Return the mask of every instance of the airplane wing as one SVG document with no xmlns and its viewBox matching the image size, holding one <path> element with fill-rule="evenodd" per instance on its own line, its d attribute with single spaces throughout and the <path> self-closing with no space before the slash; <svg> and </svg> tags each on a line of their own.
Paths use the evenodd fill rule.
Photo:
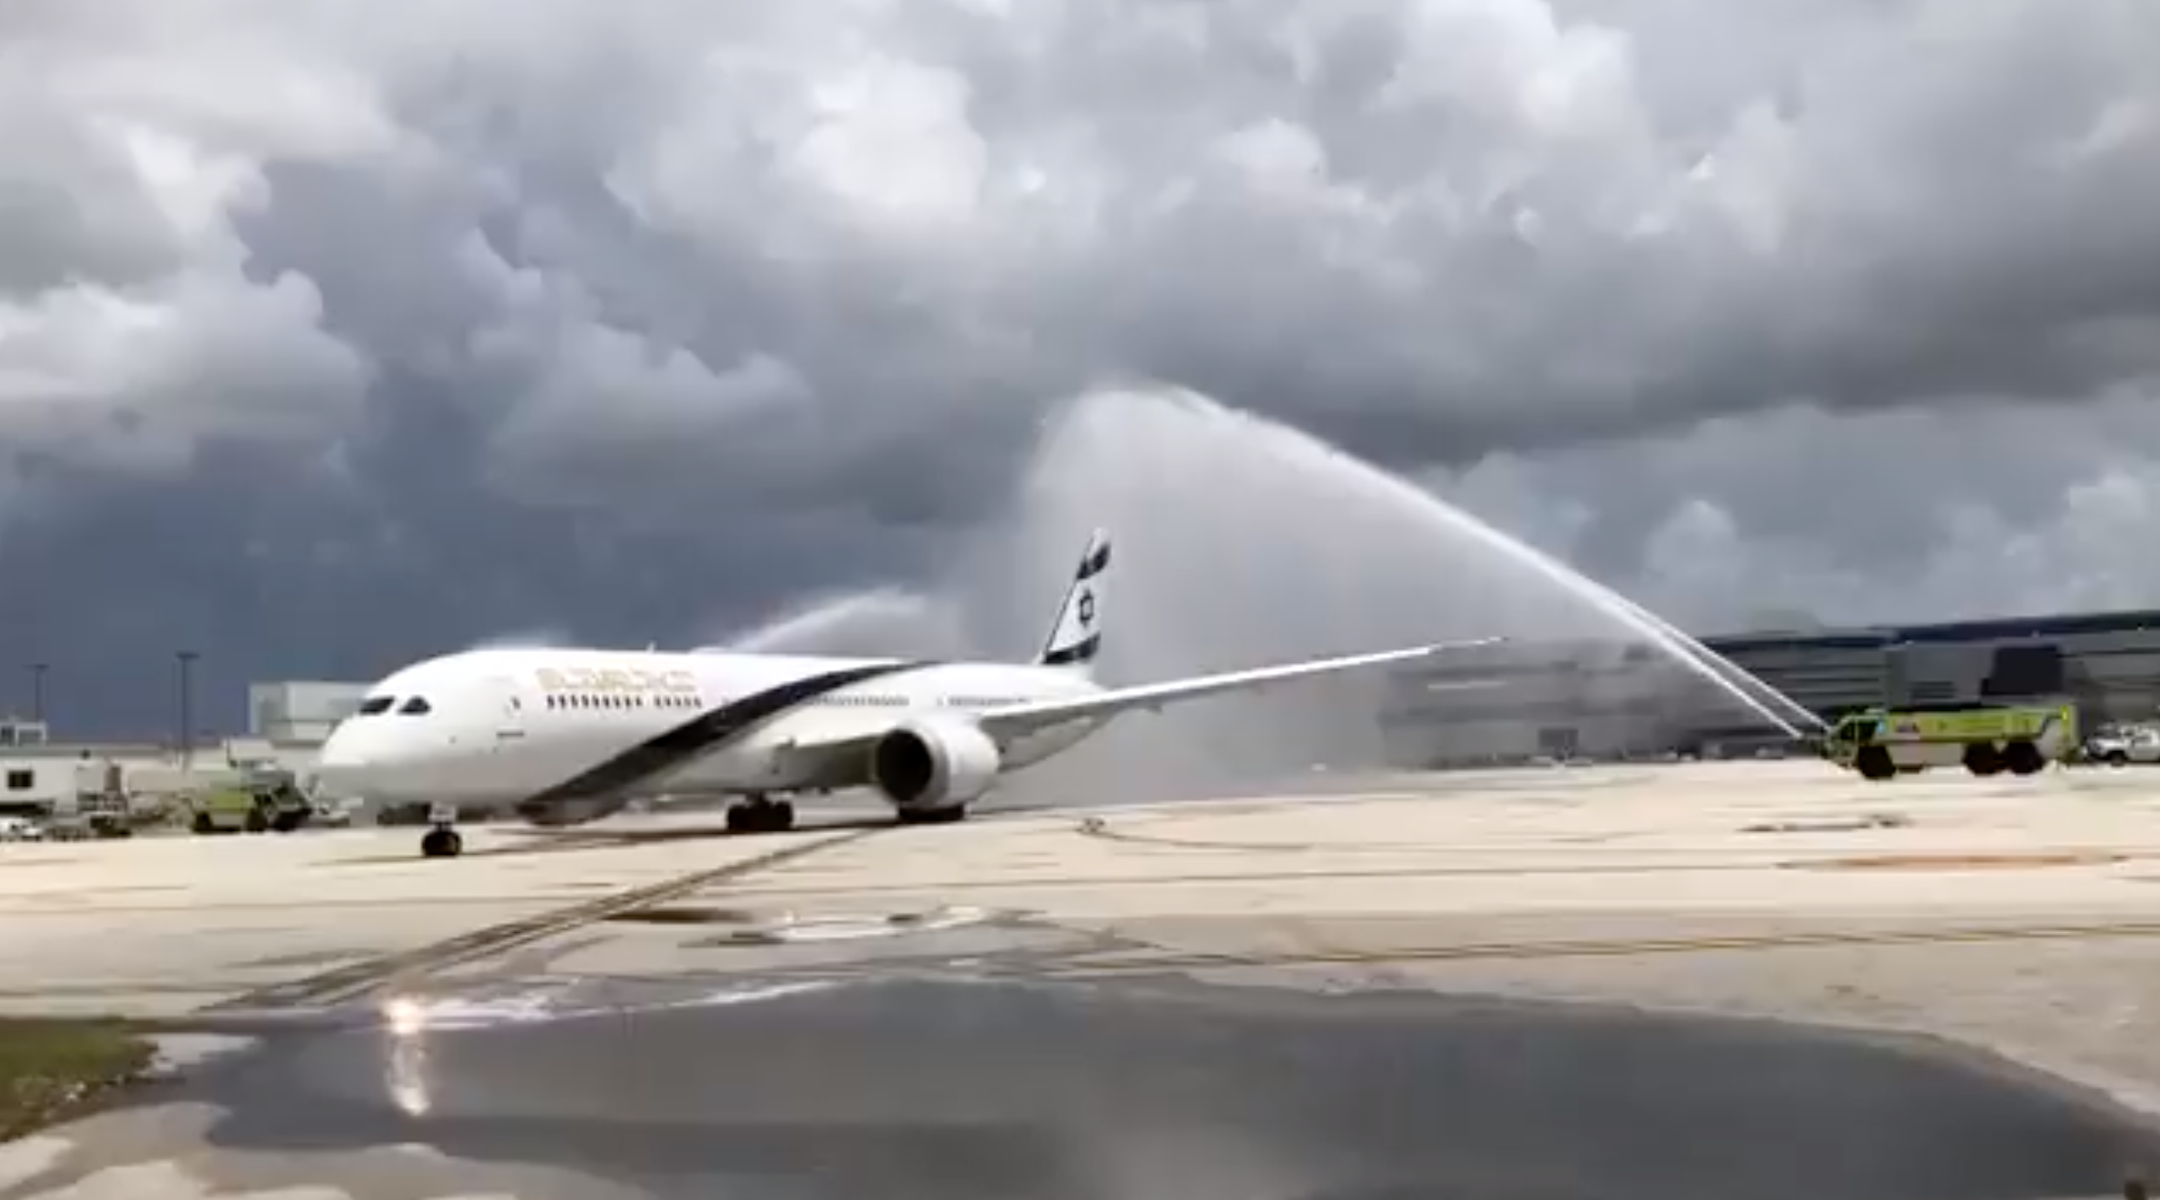
<svg viewBox="0 0 2160 1200">
<path fill-rule="evenodd" d="M 1273 684 L 1351 670 L 1403 662 L 1504 643 L 1505 637 L 1488 637 L 1186 678 L 1105 691 L 1072 698 L 1031 702 L 984 711 L 977 718 L 982 729 L 1001 745 L 1036 732 L 1074 721 L 1101 720 L 1132 709 L 1159 711 L 1168 705 L 1215 694 L 1262 689 Z M 861 786 L 868 754 L 882 735 L 881 731 L 787 744 L 778 749 L 782 773 L 804 788 Z"/>
<path fill-rule="evenodd" d="M 1035 731 L 1075 720 L 1099 720 L 1133 709 L 1157 711 L 1171 704 L 1215 694 L 1259 689 L 1278 683 L 1361 668 L 1398 663 L 1504 643 L 1505 637 L 1489 637 L 1221 673 L 1114 689 L 1075 698 L 1037 701 L 988 710 L 979 717 L 982 728 L 1000 743 Z"/>
</svg>

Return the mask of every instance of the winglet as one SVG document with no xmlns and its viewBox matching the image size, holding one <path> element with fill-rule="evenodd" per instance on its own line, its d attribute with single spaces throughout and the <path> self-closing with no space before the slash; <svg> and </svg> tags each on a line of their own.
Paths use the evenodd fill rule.
<svg viewBox="0 0 2160 1200">
<path fill-rule="evenodd" d="M 1090 670 L 1102 647 L 1103 591 L 1111 561 L 1111 540 L 1106 530 L 1098 529 L 1091 533 L 1057 613 L 1049 636 L 1038 659 L 1039 665 L 1067 667 L 1082 671 Z"/>
</svg>

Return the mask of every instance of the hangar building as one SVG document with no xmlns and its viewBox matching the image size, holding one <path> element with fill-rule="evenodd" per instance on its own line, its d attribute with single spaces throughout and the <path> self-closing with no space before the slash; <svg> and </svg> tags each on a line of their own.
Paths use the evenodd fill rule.
<svg viewBox="0 0 2160 1200">
<path fill-rule="evenodd" d="M 1645 644 L 1576 641 L 1504 645 L 1403 670 L 1393 678 L 1382 722 L 1389 755 L 1396 764 L 1413 767 L 1511 762 L 1546 756 L 1632 757 L 1684 752 L 1742 752 L 1783 741 L 1776 730 L 1664 653 Z M 2160 716 L 2160 611 L 2127 612 L 1735 635 L 1705 639 L 1711 649 L 1827 720 L 1865 706 L 2003 702 L 2067 697 L 2078 705 L 2084 725 Z"/>
</svg>

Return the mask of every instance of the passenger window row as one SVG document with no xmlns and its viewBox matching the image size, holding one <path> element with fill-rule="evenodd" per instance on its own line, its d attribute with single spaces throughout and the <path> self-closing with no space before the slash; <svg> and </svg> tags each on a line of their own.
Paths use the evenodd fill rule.
<svg viewBox="0 0 2160 1200">
<path fill-rule="evenodd" d="M 547 697 L 547 706 L 552 709 L 642 709 L 653 708 L 694 710 L 703 706 L 699 697 L 685 694 L 632 695 L 597 693 L 554 693 Z"/>
</svg>

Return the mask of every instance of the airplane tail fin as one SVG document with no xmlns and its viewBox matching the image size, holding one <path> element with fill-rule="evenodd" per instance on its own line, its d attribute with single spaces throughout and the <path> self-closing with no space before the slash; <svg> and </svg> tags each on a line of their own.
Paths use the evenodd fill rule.
<svg viewBox="0 0 2160 1200">
<path fill-rule="evenodd" d="M 1091 670 L 1102 646 L 1102 593 L 1111 559 L 1111 542 L 1107 531 L 1098 529 L 1092 533 L 1059 608 L 1048 639 L 1038 659 L 1038 665 L 1064 667 L 1083 672 Z"/>
</svg>

